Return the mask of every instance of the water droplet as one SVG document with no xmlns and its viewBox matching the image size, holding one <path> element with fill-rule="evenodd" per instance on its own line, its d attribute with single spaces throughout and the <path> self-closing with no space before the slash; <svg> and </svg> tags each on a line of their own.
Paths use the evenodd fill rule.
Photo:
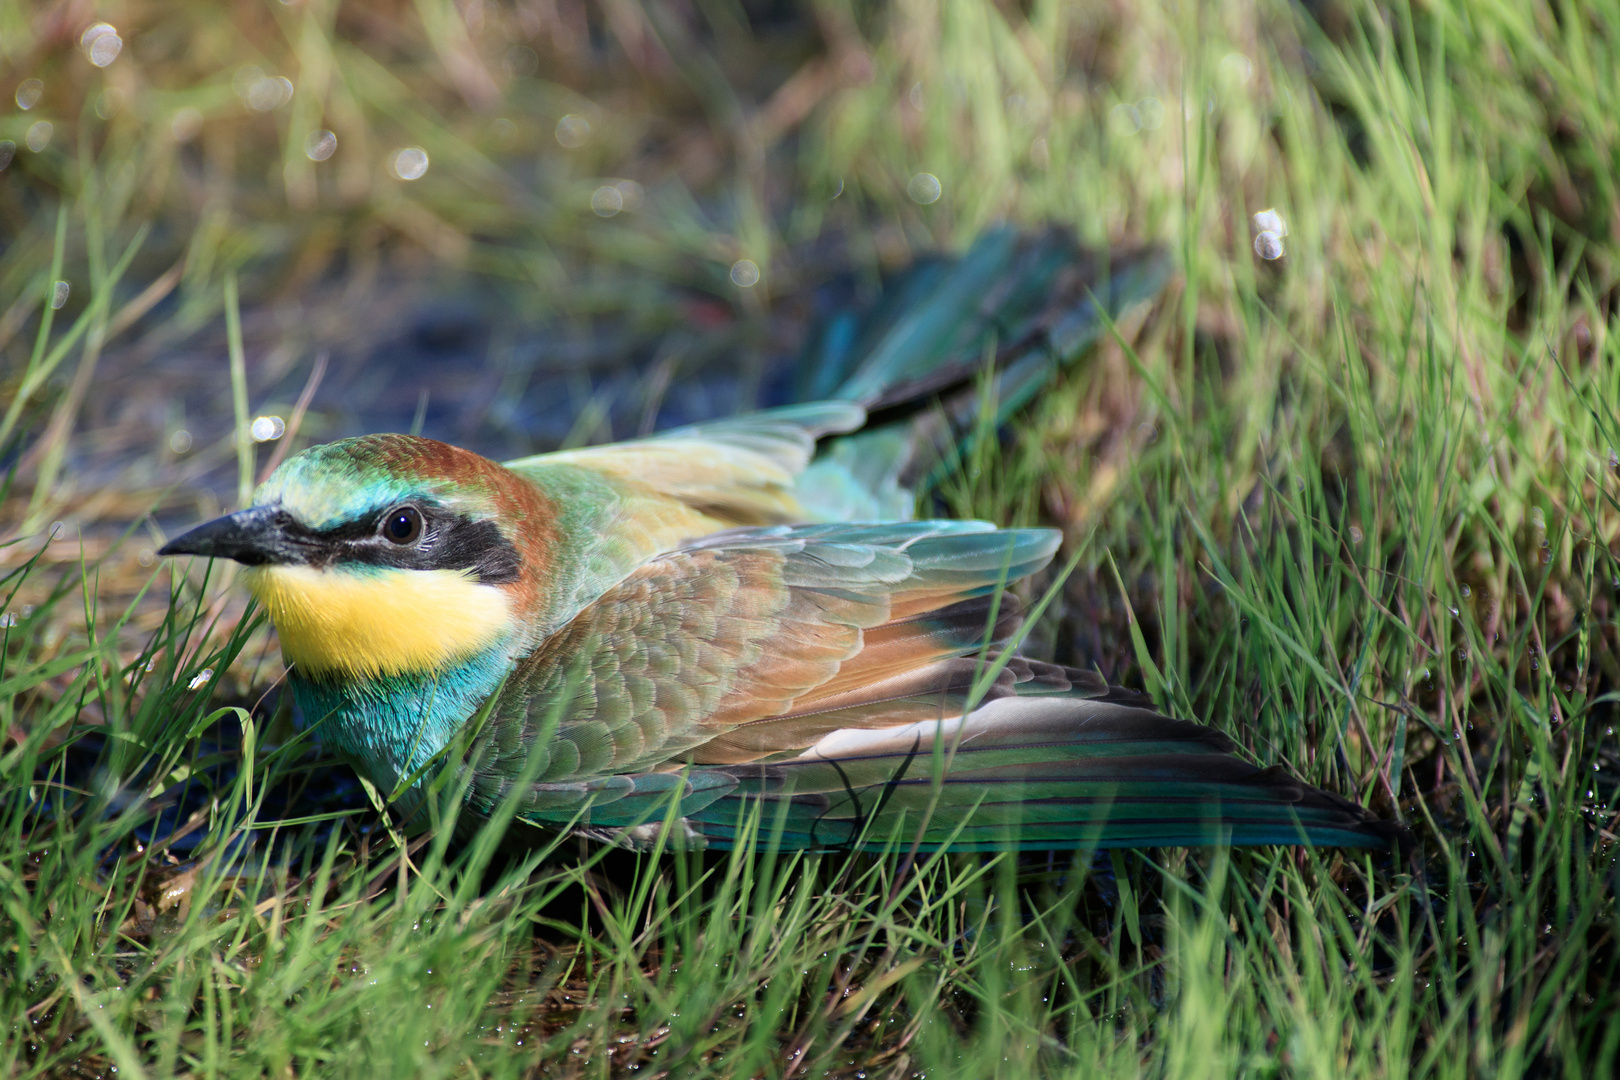
<svg viewBox="0 0 1620 1080">
<path fill-rule="evenodd" d="M 757 284 L 761 276 L 759 268 L 754 261 L 747 259 L 740 259 L 733 264 L 730 270 L 730 278 L 733 283 L 742 288 L 750 288 Z"/>
<path fill-rule="evenodd" d="M 294 87 L 291 81 L 284 77 L 276 76 L 266 76 L 256 81 L 247 91 L 243 98 L 248 107 L 255 112 L 265 113 L 273 111 L 290 101 L 294 94 Z"/>
<path fill-rule="evenodd" d="M 212 679 L 214 672 L 212 668 L 205 668 L 192 679 L 188 685 L 188 689 L 192 690 L 196 690 L 208 684 Z"/>
<path fill-rule="evenodd" d="M 842 176 L 835 177 L 835 187 L 832 193 L 828 198 L 828 201 L 836 200 L 844 193 L 844 181 Z"/>
<path fill-rule="evenodd" d="M 25 135 L 25 143 L 30 151 L 37 153 L 42 152 L 49 144 L 54 133 L 54 125 L 47 121 L 38 121 L 29 127 Z"/>
<path fill-rule="evenodd" d="M 519 44 L 508 49 L 503 61 L 503 65 L 509 77 L 516 79 L 532 76 L 539 70 L 539 58 L 535 50 Z"/>
<path fill-rule="evenodd" d="M 1471 595 L 1471 590 L 1468 584 L 1465 583 L 1460 586 L 1460 593 L 1465 599 Z"/>
<path fill-rule="evenodd" d="M 427 152 L 419 147 L 406 147 L 396 152 L 391 159 L 391 170 L 395 176 L 402 180 L 411 181 L 417 180 L 425 174 L 429 166 L 429 158 Z"/>
<path fill-rule="evenodd" d="M 19 84 L 15 93 L 15 101 L 19 109 L 27 111 L 35 107 L 41 99 L 43 92 L 43 82 L 37 78 L 30 78 L 24 80 Z"/>
<path fill-rule="evenodd" d="M 1273 261 L 1280 258 L 1285 254 L 1281 236 L 1269 230 L 1258 232 L 1255 238 L 1253 246 L 1257 256 L 1266 261 Z"/>
<path fill-rule="evenodd" d="M 137 554 L 137 560 L 138 564 L 144 567 L 148 567 L 154 564 L 156 556 L 153 549 L 142 547 Z"/>
<path fill-rule="evenodd" d="M 1252 226 L 1256 232 L 1272 232 L 1281 237 L 1288 236 L 1288 230 L 1285 222 L 1279 213 L 1273 208 L 1268 208 L 1254 214 L 1252 218 Z"/>
<path fill-rule="evenodd" d="M 11 628 L 16 626 L 19 620 L 17 614 L 10 612 L 6 612 L 0 615 L 0 628 Z"/>
<path fill-rule="evenodd" d="M 597 188 L 591 197 L 591 208 L 599 217 L 608 218 L 617 215 L 624 207 L 623 195 L 615 186 L 604 185 Z"/>
<path fill-rule="evenodd" d="M 926 172 L 922 172 L 913 176 L 907 186 L 907 194 L 918 204 L 926 205 L 934 203 L 942 196 L 942 184 L 936 175 Z"/>
<path fill-rule="evenodd" d="M 1142 130 L 1157 130 L 1162 127 L 1165 116 L 1165 110 L 1158 98 L 1149 96 L 1143 98 L 1136 103 L 1135 108 L 1136 117 Z"/>
<path fill-rule="evenodd" d="M 276 441 L 285 433 L 285 424 L 280 416 L 267 416 L 255 417 L 250 427 L 250 434 L 256 442 Z"/>
<path fill-rule="evenodd" d="M 51 298 L 51 306 L 53 310 L 60 310 L 67 302 L 71 293 L 71 286 L 69 282 L 63 280 L 55 282 Z"/>
<path fill-rule="evenodd" d="M 643 205 L 645 198 L 645 190 L 638 182 L 628 179 L 622 179 L 614 182 L 613 187 L 619 192 L 622 199 L 622 207 L 625 212 L 632 212 L 637 210 Z"/>
<path fill-rule="evenodd" d="M 186 429 L 177 429 L 170 436 L 168 442 L 169 448 L 176 454 L 183 454 L 189 451 L 193 442 L 192 435 Z"/>
<path fill-rule="evenodd" d="M 1239 85 L 1247 85 L 1251 80 L 1254 73 L 1254 65 L 1248 57 L 1238 52 L 1227 53 L 1220 62 L 1220 70 L 1222 77 Z"/>
<path fill-rule="evenodd" d="M 81 36 L 79 44 L 93 65 L 99 68 L 105 68 L 115 61 L 121 52 L 124 43 L 110 23 L 98 22 L 86 29 Z"/>
<path fill-rule="evenodd" d="M 1364 540 L 1364 535 L 1362 531 L 1359 527 L 1352 525 L 1349 529 L 1349 536 L 1350 540 L 1353 545 L 1358 545 Z"/>
<path fill-rule="evenodd" d="M 0 140 L 0 171 L 3 171 L 11 162 L 15 154 L 16 144 L 10 140 Z"/>
<path fill-rule="evenodd" d="M 554 132 L 557 142 L 566 149 L 577 149 L 589 139 L 592 125 L 583 117 L 575 114 L 567 114 L 558 121 Z"/>
<path fill-rule="evenodd" d="M 321 129 L 311 132 L 306 139 L 304 148 L 306 156 L 313 161 L 320 162 L 325 161 L 332 157 L 336 150 L 338 143 L 337 136 L 330 130 Z"/>
</svg>

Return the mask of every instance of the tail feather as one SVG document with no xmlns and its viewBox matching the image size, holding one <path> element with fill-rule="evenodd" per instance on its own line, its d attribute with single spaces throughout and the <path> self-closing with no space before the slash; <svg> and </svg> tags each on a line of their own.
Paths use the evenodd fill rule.
<svg viewBox="0 0 1620 1080">
<path fill-rule="evenodd" d="M 922 850 L 1036 850 L 1091 845 L 1101 848 L 1217 844 L 1298 844 L 1385 848 L 1404 842 L 1405 832 L 1347 800 L 1303 783 L 1280 768 L 1260 768 L 1236 756 L 1231 741 L 1214 729 L 1101 698 L 1017 696 L 989 702 L 964 721 L 913 725 L 895 731 L 836 731 L 796 759 L 715 770 L 735 779 L 735 788 L 685 818 L 687 829 L 713 847 L 729 847 L 750 804 L 760 803 L 765 828 L 781 820 L 780 844 L 792 848 L 881 848 L 918 842 Z"/>
<path fill-rule="evenodd" d="M 1054 229 L 1022 234 L 1008 226 L 989 230 L 960 258 L 926 260 L 909 271 L 862 322 L 851 317 L 835 319 L 800 365 L 811 375 L 808 394 L 854 402 L 883 415 L 866 429 L 829 441 L 795 486 L 799 502 L 820 520 L 851 520 L 912 515 L 911 485 L 951 457 L 949 446 L 978 416 L 982 402 L 975 380 L 993 352 L 995 424 L 1003 423 L 1097 340 L 1107 322 L 1160 293 L 1169 274 L 1169 260 L 1158 248 L 1116 253 L 1084 251 L 1069 231 Z M 924 408 L 936 395 L 946 395 L 944 414 Z"/>
</svg>

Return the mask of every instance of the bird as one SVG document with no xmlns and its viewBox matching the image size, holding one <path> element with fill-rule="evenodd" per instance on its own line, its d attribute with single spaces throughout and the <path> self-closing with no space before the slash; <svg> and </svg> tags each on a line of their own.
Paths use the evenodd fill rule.
<svg viewBox="0 0 1620 1080">
<path fill-rule="evenodd" d="M 951 412 L 985 407 L 982 394 L 901 415 L 895 405 L 938 395 L 977 370 L 992 340 L 1001 409 L 1015 409 L 1096 336 L 1108 319 L 1157 295 L 1167 275 L 1162 252 L 1113 259 L 1104 278 L 1065 232 L 990 231 L 962 257 L 924 266 L 922 283 L 864 333 L 834 327 L 815 347 L 824 399 L 670 429 L 642 438 L 500 462 L 418 435 L 368 434 L 313 446 L 287 458 L 254 493 L 251 506 L 196 527 L 164 545 L 159 554 L 233 560 L 274 627 L 303 722 L 407 816 L 422 811 L 435 776 L 453 780 L 465 821 L 497 817 L 631 847 L 731 848 L 751 837 L 788 849 L 997 851 L 1219 844 L 1301 844 L 1383 849 L 1401 846 L 1404 831 L 1350 800 L 1246 759 L 1219 729 L 1161 714 L 1146 695 L 1111 685 L 1097 673 L 1022 655 L 1023 607 L 1014 589 L 1051 564 L 1063 538 L 1058 530 L 912 517 L 911 485 L 951 451 Z"/>
</svg>

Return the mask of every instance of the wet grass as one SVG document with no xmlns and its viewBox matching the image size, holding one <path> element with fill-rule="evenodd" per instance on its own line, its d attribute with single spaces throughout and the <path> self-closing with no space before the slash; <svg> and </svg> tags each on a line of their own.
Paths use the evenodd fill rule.
<svg viewBox="0 0 1620 1080">
<path fill-rule="evenodd" d="M 801 11 L 699 6 L 306 3 L 124 6 L 113 16 L 124 49 L 103 69 L 79 45 L 89 10 L 0 3 L 0 92 L 36 102 L 0 116 L 14 153 L 0 177 L 0 371 L 6 546 L 0 550 L 0 905 L 0 1069 L 28 1075 L 1329 1076 L 1606 1075 L 1620 1047 L 1614 910 L 1620 668 L 1620 347 L 1615 338 L 1616 17 L 1595 5 L 1427 6 L 1140 5 L 818 4 Z M 928 497 L 952 512 L 1062 525 L 1083 559 L 1033 640 L 1055 658 L 1089 665 L 1414 828 L 1423 844 L 1412 860 L 1278 850 L 904 860 L 507 849 L 440 830 L 406 837 L 290 724 L 270 641 L 223 577 L 204 580 L 150 564 L 163 530 L 228 504 L 273 451 L 242 436 L 244 420 L 276 414 L 291 444 L 345 432 L 368 365 L 399 386 L 396 420 L 485 449 L 600 437 L 671 417 L 679 388 L 715 378 L 762 397 L 809 324 L 932 246 L 958 247 L 999 219 L 1070 224 L 1092 245 L 1162 241 L 1178 264 L 1176 285 L 1073 369 L 1000 439 L 984 439 Z M 487 293 L 500 332 L 475 342 L 501 398 L 569 397 L 570 426 L 549 436 L 491 405 L 440 415 L 419 397 L 434 371 L 387 366 L 365 343 L 439 286 Z M 1257 259 L 1250 215 L 1273 206 L 1288 225 L 1282 259 Z M 525 334 L 574 348 L 510 363 Z M 421 178 L 399 179 L 399 149 L 428 154 Z M 304 153 L 317 131 L 336 134 L 326 161 Z M 548 385 L 541 370 L 565 354 L 576 367 Z M 744 289 L 730 275 L 743 258 L 761 275 Z"/>
</svg>

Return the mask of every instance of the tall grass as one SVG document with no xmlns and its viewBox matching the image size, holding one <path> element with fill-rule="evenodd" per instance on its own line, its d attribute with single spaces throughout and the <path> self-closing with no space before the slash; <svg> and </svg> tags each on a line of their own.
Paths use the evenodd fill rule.
<svg viewBox="0 0 1620 1080">
<path fill-rule="evenodd" d="M 1052 1076 L 1511 1076 L 1612 1073 L 1619 1045 L 1614 937 L 1620 369 L 1614 333 L 1617 19 L 1596 5 L 1322 7 L 1147 3 L 1133 6 L 823 3 L 778 25 L 720 3 L 680 17 L 661 7 L 306 3 L 120 7 L 125 55 L 96 70 L 60 10 L 0 2 L 1 91 L 40 77 L 41 102 L 0 118 L 18 152 L 0 178 L 0 319 L 8 480 L 0 627 L 0 905 L 0 1069 L 30 1075 Z M 1090 552 L 1033 640 L 1228 731 L 1254 753 L 1403 820 L 1423 837 L 1411 860 L 1289 850 L 905 859 L 608 851 L 562 841 L 533 851 L 459 840 L 449 827 L 408 835 L 342 790 L 349 782 L 276 707 L 262 624 L 214 580 L 141 564 L 145 509 L 189 517 L 174 482 L 231 495 L 259 463 L 240 426 L 275 390 L 270 355 L 311 361 L 319 342 L 253 321 L 252 306 L 424 259 L 455 262 L 555 324 L 621 317 L 656 337 L 711 309 L 745 379 L 758 376 L 775 310 L 802 303 L 836 251 L 864 280 L 1003 218 L 1069 223 L 1091 242 L 1163 241 L 1181 271 L 1170 296 L 1121 327 L 999 440 L 983 439 L 929 497 L 953 512 L 1059 524 Z M 179 458 L 154 446 L 105 490 L 79 482 L 102 437 L 96 374 L 189 340 L 217 343 L 219 439 Z M 1250 215 L 1273 206 L 1287 223 L 1282 260 L 1255 257 Z M 607 219 L 590 210 L 597 190 L 633 178 L 644 202 Z M 285 104 L 254 112 L 248 66 L 294 84 Z M 225 281 L 240 278 L 245 342 L 223 336 Z M 418 181 L 389 174 L 392 152 L 420 145 L 432 163 Z M 311 131 L 335 131 L 339 152 L 319 163 L 303 153 Z M 591 125 L 571 150 L 556 135 L 565 115 Z M 752 289 L 727 277 L 740 257 L 762 270 Z M 40 120 L 54 124 L 48 146 L 25 149 Z"/>
</svg>

